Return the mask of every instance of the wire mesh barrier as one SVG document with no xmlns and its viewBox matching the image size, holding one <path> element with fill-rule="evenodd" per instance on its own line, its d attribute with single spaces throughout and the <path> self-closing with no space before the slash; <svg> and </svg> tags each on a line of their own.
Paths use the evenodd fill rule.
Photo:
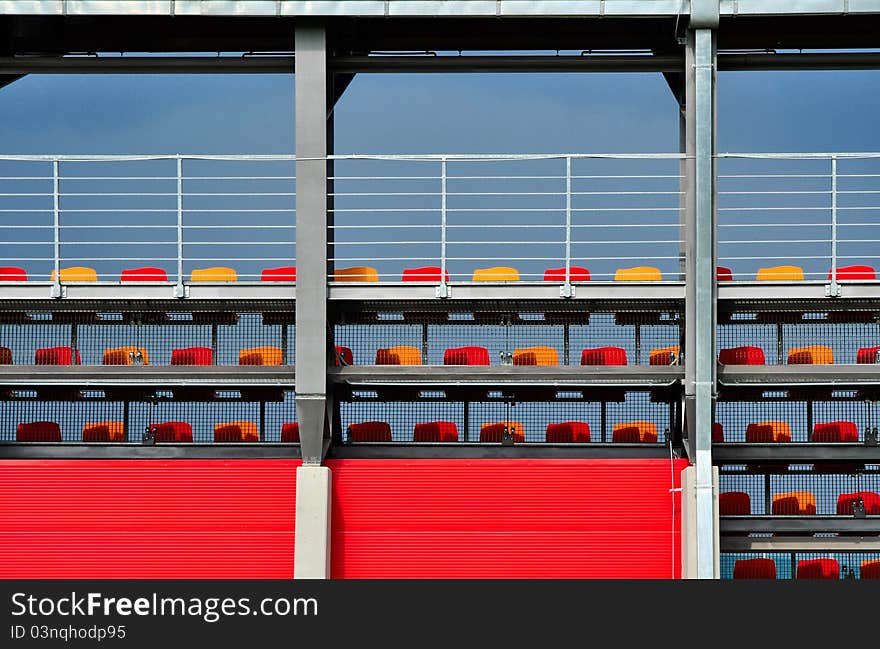
<svg viewBox="0 0 880 649">
<path fill-rule="evenodd" d="M 295 280 L 295 186 L 293 156 L 1 156 L 0 161 L 0 230 L 4 230 L 2 264 L 17 271 L 2 278 L 51 281 L 57 276 L 61 282 L 96 281 L 153 281 L 166 282 L 260 280 L 267 268 L 290 268 L 282 279 Z"/>
<path fill-rule="evenodd" d="M 813 154 L 723 154 L 718 157 L 718 264 L 733 271 L 727 279 L 786 281 L 814 280 L 833 281 L 873 281 L 880 256 L 877 251 L 880 204 L 880 155 L 872 153 Z"/>
<path fill-rule="evenodd" d="M 790 552 L 744 553 L 724 552 L 720 553 L 720 578 L 725 579 L 778 579 L 782 580 L 799 579 L 880 579 L 880 552 L 850 551 L 836 551 L 834 552 Z"/>
<path fill-rule="evenodd" d="M 170 443 L 299 442 L 293 391 L 285 391 L 281 400 L 255 401 L 245 399 L 234 391 L 211 391 L 211 401 L 175 401 L 171 392 L 158 391 L 140 399 L 116 400 L 99 390 L 81 390 L 67 400 L 44 400 L 26 391 L 16 391 L 16 398 L 0 400 L 0 442 L 111 443 L 129 444 Z"/>
<path fill-rule="evenodd" d="M 650 393 L 638 391 L 625 392 L 618 401 L 598 400 L 586 393 L 574 399 L 549 402 L 531 401 L 519 402 L 510 400 L 499 390 L 492 401 L 465 401 L 445 400 L 414 402 L 385 402 L 363 392 L 360 399 L 339 403 L 341 443 L 378 442 L 415 443 L 423 442 L 480 443 L 623 443 L 667 444 L 676 419 L 676 403 L 653 400 Z"/>
<path fill-rule="evenodd" d="M 514 281 L 570 281 L 632 279 L 645 281 L 682 279 L 682 198 L 679 154 L 637 154 L 629 155 L 532 155 L 336 156 L 331 199 L 334 281 Z"/>
<path fill-rule="evenodd" d="M 339 308 L 334 314 L 334 345 L 350 353 L 350 358 L 339 357 L 342 364 L 371 365 L 680 365 L 682 342 L 681 313 L 672 305 L 658 305 L 655 312 L 631 306 L 612 311 L 586 306 L 564 310 L 554 303 L 531 302 L 527 305 L 510 303 L 450 305 L 443 309 L 428 309 L 416 302 L 390 303 L 366 302 L 358 306 Z"/>
<path fill-rule="evenodd" d="M 182 309 L 176 304 L 166 311 L 158 304 L 128 304 L 96 303 L 93 308 L 56 310 L 38 309 L 26 304 L 12 305 L 4 311 L 0 331 L 0 363 L 10 365 L 125 365 L 130 366 L 197 365 L 293 365 L 295 357 L 295 329 L 292 303 L 285 305 L 275 304 L 267 311 L 245 311 L 242 304 L 229 303 Z"/>
</svg>

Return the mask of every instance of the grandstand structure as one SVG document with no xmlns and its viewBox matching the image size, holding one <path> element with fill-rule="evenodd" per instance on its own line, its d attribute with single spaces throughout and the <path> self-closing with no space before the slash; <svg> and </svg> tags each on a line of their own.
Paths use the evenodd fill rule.
<svg viewBox="0 0 880 649">
<path fill-rule="evenodd" d="M 726 71 L 878 69 L 879 0 L 374 0 L 333 2 L 286 0 L 6 0 L 0 3 L 2 85 L 30 74 L 294 73 L 296 150 L 289 155 L 0 155 L 0 485 L 4 577 L 417 577 L 876 578 L 880 575 L 880 373 L 880 256 L 874 252 L 880 153 L 718 153 L 716 145 L 716 73 Z M 680 150 L 661 153 L 343 155 L 333 151 L 333 108 L 357 74 L 384 73 L 662 73 L 680 110 Z"/>
</svg>

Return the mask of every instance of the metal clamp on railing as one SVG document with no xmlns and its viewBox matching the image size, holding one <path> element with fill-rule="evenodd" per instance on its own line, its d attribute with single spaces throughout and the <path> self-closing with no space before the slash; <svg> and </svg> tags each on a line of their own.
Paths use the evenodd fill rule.
<svg viewBox="0 0 880 649">
<path fill-rule="evenodd" d="M 145 430 L 142 437 L 142 445 L 155 445 L 155 435 L 156 429 L 155 425 L 148 425 Z"/>
<path fill-rule="evenodd" d="M 501 442 L 502 446 L 513 446 L 515 443 L 514 431 L 514 427 L 506 423 L 502 430 Z"/>
</svg>

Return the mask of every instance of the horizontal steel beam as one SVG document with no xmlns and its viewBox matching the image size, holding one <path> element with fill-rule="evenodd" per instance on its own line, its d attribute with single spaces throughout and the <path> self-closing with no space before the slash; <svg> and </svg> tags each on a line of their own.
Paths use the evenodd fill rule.
<svg viewBox="0 0 880 649">
<path fill-rule="evenodd" d="M 880 69 L 880 52 L 831 52 L 827 53 L 768 53 L 750 54 L 718 53 L 718 70 L 723 71 L 749 71 L 848 70 L 863 70 Z"/>
<path fill-rule="evenodd" d="M 16 389 L 23 389 L 47 386 L 63 386 L 82 389 L 110 387 L 141 387 L 170 389 L 174 386 L 197 387 L 215 387 L 220 390 L 235 387 L 293 387 L 295 383 L 295 370 L 293 366 L 270 367 L 266 366 L 82 366 L 1 365 L 0 370 L 0 385 Z"/>
<path fill-rule="evenodd" d="M 742 386 L 771 386 L 775 387 L 794 386 L 863 387 L 880 386 L 880 373 L 875 365 L 779 365 L 745 366 L 718 365 L 718 384 L 731 387 Z"/>
<path fill-rule="evenodd" d="M 296 288 L 292 283 L 276 282 L 241 282 L 229 283 L 196 282 L 185 285 L 186 298 L 175 298 L 175 283 L 122 282 L 89 282 L 62 284 L 62 296 L 55 301 L 121 300 L 174 301 L 182 303 L 192 300 L 223 300 L 238 301 L 273 300 L 296 300 Z M 53 286 L 51 282 L 29 281 L 25 282 L 0 282 L 0 302 L 11 300 L 39 301 L 49 298 Z"/>
<path fill-rule="evenodd" d="M 648 458 L 652 459 L 669 458 L 669 446 L 657 444 L 602 444 L 598 443 L 561 445 L 529 443 L 509 446 L 493 443 L 472 444 L 458 443 L 436 444 L 359 444 L 331 445 L 328 454 L 328 459 L 422 459 L 445 458 L 468 459 L 517 458 L 586 458 L 623 459 Z"/>
<path fill-rule="evenodd" d="M 9 75 L 38 74 L 294 74 L 294 56 L 202 56 L 76 56 L 58 57 L 36 56 L 0 57 L 0 74 Z"/>
<path fill-rule="evenodd" d="M 866 518 L 857 518 L 850 516 L 787 516 L 719 516 L 720 530 L 722 534 L 755 532 L 755 533 L 853 533 L 864 535 L 880 534 L 880 516 L 870 516 Z"/>
<path fill-rule="evenodd" d="M 840 300 L 880 300 L 880 282 L 839 282 L 841 292 L 839 296 L 831 298 L 825 293 L 828 282 L 818 280 L 799 282 L 743 281 L 732 282 L 728 281 L 718 282 L 718 301 L 729 301 L 733 300 L 756 301 L 762 300 L 796 302 L 800 300 L 824 301 L 830 305 L 838 304 Z"/>
<path fill-rule="evenodd" d="M 824 553 L 837 552 L 875 552 L 880 551 L 880 537 L 876 536 L 819 537 L 811 536 L 757 537 L 738 536 L 722 536 L 720 540 L 720 548 L 722 552 L 820 552 Z"/>
<path fill-rule="evenodd" d="M 517 73 L 530 72 L 537 73 L 570 72 L 681 72 L 684 64 L 683 56 L 667 55 L 610 54 L 577 56 L 571 55 L 544 56 L 514 55 L 481 56 L 477 55 L 455 56 L 406 55 L 370 56 L 337 56 L 329 64 L 335 72 L 365 73 Z"/>
<path fill-rule="evenodd" d="M 91 460 L 124 459 L 294 459 L 300 459 L 299 444 L 261 443 L 222 444 L 213 443 L 203 444 L 157 444 L 153 445 L 89 443 L 0 443 L 0 459 L 78 459 Z"/>
<path fill-rule="evenodd" d="M 845 443 L 810 443 L 778 443 L 774 444 L 736 443 L 714 444 L 713 449 L 713 457 L 716 464 L 775 463 L 785 465 L 789 463 L 798 464 L 820 462 L 841 462 L 880 463 L 880 446 L 871 446 L 863 444 Z"/>
</svg>

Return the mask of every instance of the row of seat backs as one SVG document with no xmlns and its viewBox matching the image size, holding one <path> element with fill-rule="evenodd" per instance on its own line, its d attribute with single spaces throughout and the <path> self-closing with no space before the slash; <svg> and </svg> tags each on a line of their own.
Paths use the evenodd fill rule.
<svg viewBox="0 0 880 649">
<path fill-rule="evenodd" d="M 761 268 L 755 273 L 758 281 L 803 281 L 806 276 L 802 267 L 789 265 Z M 237 271 L 231 267 L 217 266 L 191 270 L 190 281 L 230 282 L 238 279 Z M 647 266 L 616 269 L 614 276 L 615 281 L 663 281 L 662 272 L 655 267 Z M 518 269 L 504 266 L 474 269 L 471 281 L 517 281 L 521 278 Z M 135 281 L 168 282 L 167 270 L 156 267 L 141 267 L 123 270 L 120 275 L 120 282 Z M 450 279 L 449 272 L 435 266 L 404 269 L 401 281 L 421 281 L 440 282 L 442 276 L 447 283 Z M 334 270 L 334 281 L 379 281 L 378 269 L 367 266 L 358 266 Z M 97 271 L 92 267 L 75 266 L 59 269 L 60 282 L 85 282 L 98 281 Z M 836 279 L 841 280 L 876 280 L 876 270 L 863 264 L 836 268 Z M 296 266 L 262 269 L 260 280 L 296 282 Z M 0 281 L 28 281 L 28 275 L 24 268 L 8 266 L 0 268 Z M 592 278 L 589 269 L 579 266 L 570 266 L 568 270 L 569 280 L 579 282 L 588 281 Z M 564 282 L 567 268 L 546 268 L 543 277 L 544 281 Z M 732 281 L 733 275 L 731 268 L 719 266 L 716 271 L 717 281 Z M 56 274 L 53 268 L 50 281 L 55 281 Z M 827 279 L 832 280 L 832 270 L 828 271 Z"/>
<path fill-rule="evenodd" d="M 38 421 L 19 424 L 16 431 L 16 442 L 62 442 L 62 437 L 60 426 L 57 422 L 47 421 Z M 233 421 L 214 425 L 214 442 L 259 442 L 259 430 L 256 423 L 247 421 Z M 124 442 L 124 424 L 120 421 L 105 421 L 84 424 L 82 430 L 82 442 Z M 170 421 L 160 423 L 150 424 L 149 428 L 156 442 L 179 443 L 193 442 L 192 425 L 182 421 Z M 281 442 L 299 442 L 298 422 L 282 424 Z"/>
<path fill-rule="evenodd" d="M 654 443 L 658 440 L 656 424 L 644 420 L 614 424 L 611 441 L 622 443 Z M 564 422 L 547 424 L 545 435 L 546 443 L 584 443 L 590 441 L 591 431 L 588 423 L 579 421 Z M 448 421 L 434 421 L 415 424 L 413 432 L 413 442 L 455 442 L 460 438 L 456 423 Z M 369 421 L 350 424 L 347 428 L 348 440 L 352 442 L 392 442 L 392 433 L 390 425 L 383 421 Z M 479 442 L 502 442 L 506 433 L 516 443 L 525 443 L 525 431 L 522 423 L 514 420 L 481 424 Z"/>
<path fill-rule="evenodd" d="M 104 350 L 102 358 L 103 365 L 149 365 L 149 352 L 142 346 L 124 346 Z M 262 346 L 239 350 L 239 365 L 281 366 L 283 355 L 280 347 L 272 346 Z M 37 349 L 35 353 L 35 365 L 81 365 L 80 350 L 65 346 Z M 172 350 L 171 365 L 213 365 L 213 350 L 209 347 L 191 347 Z M 12 364 L 12 352 L 8 348 L 0 347 L 0 364 Z"/>
<path fill-rule="evenodd" d="M 773 494 L 771 502 L 771 515 L 816 515 L 816 500 L 813 492 L 801 491 Z M 868 491 L 838 494 L 836 510 L 838 515 L 854 516 L 854 509 L 857 505 L 864 508 L 866 515 L 880 515 L 880 494 Z M 749 493 L 741 491 L 731 491 L 718 494 L 719 515 L 751 515 L 751 503 Z"/>
<path fill-rule="evenodd" d="M 765 365 L 765 355 L 762 348 L 755 346 L 740 346 L 740 347 L 720 349 L 718 360 L 721 365 Z M 804 347 L 797 347 L 789 350 L 787 358 L 788 364 L 834 364 L 834 358 L 832 347 L 821 345 L 811 345 Z M 860 348 L 857 354 L 857 363 L 876 363 L 880 347 Z"/>
<path fill-rule="evenodd" d="M 776 579 L 778 574 L 774 559 L 757 557 L 749 559 L 739 559 L 734 562 L 733 579 Z M 796 569 L 796 579 L 840 579 L 840 567 L 837 559 L 825 557 L 825 558 L 799 560 Z M 880 579 L 880 560 L 863 560 L 860 565 L 860 579 Z"/>
<path fill-rule="evenodd" d="M 859 430 L 856 424 L 851 421 L 840 420 L 840 421 L 823 422 L 814 424 L 811 438 L 813 442 L 823 443 L 854 442 L 859 442 Z M 791 442 L 791 431 L 789 423 L 784 421 L 767 421 L 747 424 L 745 439 L 747 443 L 768 443 Z M 715 422 L 712 428 L 712 442 L 717 443 L 724 443 L 724 433 L 722 424 Z"/>
</svg>

